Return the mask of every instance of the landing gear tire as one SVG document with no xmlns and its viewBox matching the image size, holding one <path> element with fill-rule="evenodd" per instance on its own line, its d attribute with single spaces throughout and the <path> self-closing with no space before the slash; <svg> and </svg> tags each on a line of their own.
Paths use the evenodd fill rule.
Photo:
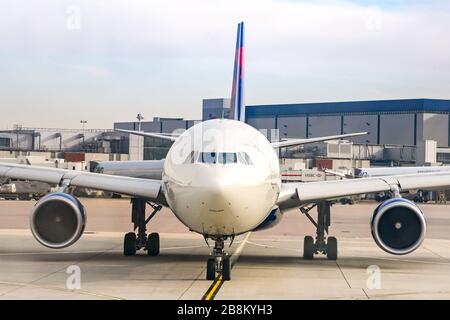
<svg viewBox="0 0 450 320">
<path fill-rule="evenodd" d="M 124 255 L 127 256 L 132 256 L 136 254 L 136 234 L 132 232 L 130 232 L 126 234 L 124 238 Z"/>
<path fill-rule="evenodd" d="M 209 258 L 207 261 L 207 266 L 206 279 L 209 280 L 215 280 L 215 259 L 213 258 Z"/>
<path fill-rule="evenodd" d="M 152 233 L 148 236 L 146 232 L 147 231 L 146 227 L 149 222 L 162 207 L 145 201 L 145 200 L 137 198 L 132 198 L 131 201 L 132 205 L 131 216 L 131 220 L 134 226 L 135 232 L 130 232 L 125 235 L 124 242 L 124 256 L 131 256 L 136 255 L 137 251 L 142 249 L 147 251 L 148 256 L 157 256 L 160 252 L 160 244 L 159 235 L 156 233 Z M 146 218 L 146 206 L 147 204 L 153 208 L 153 212 Z"/>
<path fill-rule="evenodd" d="M 155 256 L 159 255 L 160 251 L 160 243 L 159 234 L 157 233 L 150 233 L 152 234 L 148 235 L 146 244 L 147 254 L 150 256 Z"/>
<path fill-rule="evenodd" d="M 225 281 L 231 280 L 231 268 L 230 261 L 229 257 L 224 257 L 222 263 L 222 279 Z"/>
<path fill-rule="evenodd" d="M 330 260 L 337 260 L 337 239 L 334 237 L 328 237 L 326 247 L 327 259 Z"/>
<path fill-rule="evenodd" d="M 305 236 L 304 239 L 304 248 L 303 255 L 305 260 L 311 260 L 314 258 L 314 254 L 315 248 L 314 241 L 313 237 L 309 236 Z"/>
</svg>

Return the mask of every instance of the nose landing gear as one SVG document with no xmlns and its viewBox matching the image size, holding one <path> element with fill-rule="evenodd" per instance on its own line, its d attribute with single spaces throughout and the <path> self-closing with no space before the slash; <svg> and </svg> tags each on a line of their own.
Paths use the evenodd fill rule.
<svg viewBox="0 0 450 320">
<path fill-rule="evenodd" d="M 222 275 L 222 280 L 231 280 L 231 275 L 230 273 L 231 269 L 230 258 L 228 254 L 224 250 L 224 244 L 225 238 L 219 237 L 221 238 L 212 238 L 215 242 L 214 248 L 212 252 L 212 257 L 207 260 L 206 280 L 215 280 L 216 274 Z"/>
<path fill-rule="evenodd" d="M 132 204 L 132 221 L 134 225 L 134 229 L 138 233 L 132 232 L 127 233 L 124 238 L 124 256 L 130 256 L 135 255 L 137 250 L 143 249 L 146 250 L 149 256 L 155 256 L 159 254 L 160 250 L 160 242 L 158 233 L 152 233 L 147 236 L 146 231 L 146 227 L 149 221 L 155 216 L 157 212 L 161 210 L 161 206 L 148 203 L 153 209 L 153 211 L 147 219 L 145 211 L 147 202 L 141 199 L 134 198 L 131 200 Z"/>
<path fill-rule="evenodd" d="M 325 254 L 328 260 L 337 260 L 337 239 L 334 237 L 326 237 L 324 233 L 328 233 L 328 229 L 331 223 L 330 218 L 330 209 L 331 205 L 329 201 L 322 201 L 308 208 L 300 208 L 301 212 L 306 215 L 316 228 L 316 237 L 315 242 L 312 236 L 306 236 L 304 239 L 304 249 L 303 253 L 305 261 L 313 259 L 315 254 Z M 316 206 L 317 206 L 318 217 L 317 218 L 317 223 L 308 212 Z"/>
</svg>

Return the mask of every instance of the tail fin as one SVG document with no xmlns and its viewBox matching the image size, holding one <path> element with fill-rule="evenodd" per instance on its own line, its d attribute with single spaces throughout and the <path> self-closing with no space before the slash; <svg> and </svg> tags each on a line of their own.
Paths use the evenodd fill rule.
<svg viewBox="0 0 450 320">
<path fill-rule="evenodd" d="M 230 109 L 231 107 L 229 119 L 231 119 L 245 122 L 245 115 L 244 92 L 244 23 L 242 22 L 238 24 L 235 58 L 233 77 L 232 90 Z"/>
</svg>

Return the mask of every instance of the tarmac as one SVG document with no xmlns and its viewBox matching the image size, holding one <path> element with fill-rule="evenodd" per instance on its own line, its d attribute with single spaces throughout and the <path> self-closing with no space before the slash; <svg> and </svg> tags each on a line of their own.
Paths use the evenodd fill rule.
<svg viewBox="0 0 450 320">
<path fill-rule="evenodd" d="M 420 205 L 427 219 L 428 227 L 427 238 L 419 249 L 411 254 L 403 256 L 395 256 L 382 251 L 371 238 L 369 220 L 376 203 L 366 203 L 351 205 L 333 205 L 332 210 L 332 226 L 329 234 L 338 237 L 339 249 L 338 261 L 329 261 L 319 256 L 310 262 L 302 258 L 303 236 L 314 235 L 314 226 L 297 210 L 288 211 L 279 225 L 266 231 L 254 232 L 238 237 L 228 250 L 234 262 L 230 281 L 222 282 L 214 294 L 213 299 L 261 299 L 265 300 L 284 299 L 450 299 L 450 206 L 433 204 Z M 202 299 L 213 284 L 206 280 L 206 260 L 211 250 L 200 235 L 191 232 L 179 222 L 169 209 L 163 209 L 149 224 L 150 232 L 160 232 L 161 252 L 159 256 L 151 257 L 140 251 L 136 256 L 126 257 L 122 255 L 123 235 L 131 229 L 129 200 L 123 199 L 80 199 L 87 208 L 88 219 L 85 233 L 79 241 L 71 247 L 59 250 L 48 249 L 38 244 L 29 231 L 29 213 L 35 201 L 0 201 L 0 299 Z"/>
</svg>

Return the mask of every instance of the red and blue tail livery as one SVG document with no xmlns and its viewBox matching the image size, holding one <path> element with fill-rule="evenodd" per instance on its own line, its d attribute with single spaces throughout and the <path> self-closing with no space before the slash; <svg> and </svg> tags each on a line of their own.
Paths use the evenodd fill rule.
<svg viewBox="0 0 450 320">
<path fill-rule="evenodd" d="M 229 119 L 232 119 L 245 122 L 245 116 L 244 93 L 244 48 L 244 23 L 242 22 L 238 24 L 235 58 L 233 76 L 232 91 L 230 109 L 231 107 Z"/>
</svg>

